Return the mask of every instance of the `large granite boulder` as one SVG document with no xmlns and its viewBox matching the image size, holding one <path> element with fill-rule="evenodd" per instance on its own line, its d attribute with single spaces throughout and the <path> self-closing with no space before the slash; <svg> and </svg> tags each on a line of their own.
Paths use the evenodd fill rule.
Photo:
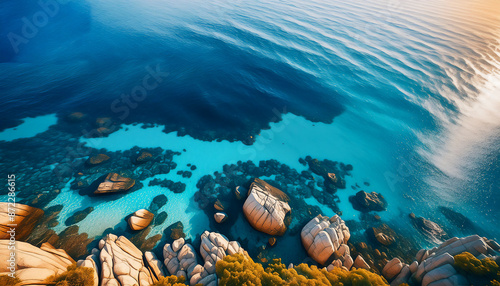
<svg viewBox="0 0 500 286">
<path fill-rule="evenodd" d="M 104 238 L 99 241 L 101 269 L 101 286 L 111 286 L 128 285 L 147 286 L 153 284 L 153 280 L 149 269 L 145 266 L 142 252 L 133 244 L 129 240 L 123 236 L 118 237 L 113 234 L 109 234 Z"/>
<path fill-rule="evenodd" d="M 354 267 L 360 269 L 365 269 L 369 270 L 370 268 L 370 267 L 363 257 L 360 255 L 358 255 L 355 260 L 353 266 Z"/>
<path fill-rule="evenodd" d="M 335 256 L 335 252 L 340 248 L 342 244 L 346 244 L 350 237 L 350 232 L 344 221 L 337 215 L 330 218 L 320 215 L 318 215 L 303 227 L 301 234 L 302 243 L 310 257 L 320 264 L 326 265 L 333 260 L 339 258 Z"/>
<path fill-rule="evenodd" d="M 283 235 L 287 229 L 287 224 L 285 221 L 285 216 L 292 211 L 288 203 L 289 199 L 287 195 L 278 189 L 270 185 L 264 181 L 256 178 L 250 187 L 247 198 L 243 206 L 243 211 L 250 224 L 256 229 L 270 235 Z"/>
<path fill-rule="evenodd" d="M 154 214 L 145 209 L 141 209 L 137 211 L 133 214 L 133 215 L 129 217 L 128 222 L 129 225 L 132 230 L 141 230 L 145 228 L 150 224 L 154 217 Z"/>
<path fill-rule="evenodd" d="M 9 239 L 11 236 L 11 225 L 16 225 L 15 230 L 15 236 L 16 240 L 21 241 L 28 237 L 38 221 L 42 218 L 44 214 L 43 210 L 30 206 L 17 203 L 13 206 L 9 206 L 8 202 L 0 202 L 0 239 Z"/>
<path fill-rule="evenodd" d="M 75 262 L 63 249 L 56 249 L 51 245 L 47 243 L 42 244 L 41 248 L 36 247 L 28 243 L 19 241 L 15 242 L 15 259 L 15 263 L 11 264 L 8 260 L 12 251 L 7 247 L 12 246 L 9 240 L 0 240 L 0 264 L 0 275 L 8 275 L 11 271 L 10 267 L 15 266 L 16 268 L 16 276 L 22 281 L 22 285 L 45 285 L 42 282 L 52 275 L 59 275 L 67 270 L 67 267 L 71 265 Z"/>
<path fill-rule="evenodd" d="M 375 192 L 369 193 L 363 191 L 359 191 L 355 196 L 349 196 L 349 200 L 352 204 L 354 209 L 362 212 L 379 211 L 383 211 L 387 208 L 387 203 L 383 195 Z"/>
<path fill-rule="evenodd" d="M 115 193 L 116 192 L 125 191 L 131 188 L 135 185 L 135 180 L 130 178 L 123 177 L 116 173 L 109 173 L 106 177 L 103 182 L 100 183 L 94 193 L 95 194 Z"/>
<path fill-rule="evenodd" d="M 386 264 L 382 271 L 382 275 L 388 280 L 390 280 L 397 276 L 401 271 L 403 269 L 404 265 L 399 258 L 394 258 Z"/>
<path fill-rule="evenodd" d="M 77 211 L 72 215 L 65 221 L 65 225 L 67 226 L 75 224 L 85 219 L 94 209 L 93 207 L 88 207 L 83 210 Z"/>
</svg>

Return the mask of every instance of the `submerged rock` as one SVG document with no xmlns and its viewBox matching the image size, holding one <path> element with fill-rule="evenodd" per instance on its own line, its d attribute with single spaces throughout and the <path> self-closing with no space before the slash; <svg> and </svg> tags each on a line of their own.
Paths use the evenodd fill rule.
<svg viewBox="0 0 500 286">
<path fill-rule="evenodd" d="M 54 245 L 56 248 L 60 248 L 65 250 L 70 256 L 78 259 L 83 256 L 88 254 L 87 246 L 94 240 L 88 237 L 88 233 L 79 233 L 79 225 L 72 225 L 67 228 L 60 233 L 58 239 Z"/>
<path fill-rule="evenodd" d="M 153 159 L 153 155 L 151 153 L 144 151 L 136 158 L 135 157 L 134 163 L 137 164 L 142 164 L 147 162 Z"/>
<path fill-rule="evenodd" d="M 75 224 L 85 219 L 94 209 L 93 207 L 87 207 L 86 209 L 79 211 L 76 212 L 65 221 L 65 225 L 67 225 L 67 226 Z"/>
<path fill-rule="evenodd" d="M 163 194 L 162 194 L 153 198 L 153 199 L 149 207 L 149 210 L 151 210 L 151 212 L 155 213 L 161 208 L 168 202 L 168 198 Z"/>
<path fill-rule="evenodd" d="M 440 208 L 439 206 L 439 210 L 448 220 L 448 221 L 463 231 L 470 233 L 475 233 L 477 232 L 477 228 L 473 222 L 470 219 L 463 215 L 449 208 L 441 206 Z"/>
<path fill-rule="evenodd" d="M 379 243 L 385 246 L 389 246 L 393 244 L 396 240 L 394 236 L 391 234 L 396 233 L 390 227 L 385 224 L 383 224 L 380 226 L 375 228 L 374 226 L 367 231 L 369 236 L 370 237 L 375 240 Z"/>
<path fill-rule="evenodd" d="M 335 252 L 344 244 L 346 244 L 350 237 L 350 232 L 344 221 L 337 215 L 330 218 L 320 215 L 318 215 L 303 227 L 301 234 L 302 243 L 310 257 L 320 264 L 322 265 L 326 265 L 334 259 L 336 259 Z M 349 248 L 346 251 L 344 247 L 342 247 L 344 255 Z"/>
<path fill-rule="evenodd" d="M 8 239 L 12 236 L 10 232 L 12 226 L 10 225 L 15 225 L 15 239 L 21 241 L 28 237 L 33 229 L 37 223 L 44 215 L 44 211 L 40 209 L 26 205 L 17 203 L 13 206 L 6 202 L 0 202 L 0 239 Z"/>
<path fill-rule="evenodd" d="M 154 214 L 145 209 L 141 209 L 137 211 L 129 218 L 128 223 L 131 229 L 134 230 L 141 230 L 145 228 L 150 224 L 154 217 Z"/>
<path fill-rule="evenodd" d="M 149 186 L 153 186 L 158 185 L 162 187 L 167 188 L 174 192 L 175 193 L 180 193 L 184 192 L 186 188 L 186 184 L 185 184 L 181 182 L 175 182 L 171 180 L 167 179 L 161 179 L 155 178 L 157 179 L 154 179 L 149 182 Z"/>
<path fill-rule="evenodd" d="M 130 178 L 123 177 L 116 173 L 109 173 L 104 180 L 104 181 L 99 184 L 97 190 L 94 191 L 94 194 L 100 194 L 111 193 L 129 190 L 131 188 L 135 185 L 135 180 L 134 180 Z"/>
<path fill-rule="evenodd" d="M 352 203 L 354 209 L 362 212 L 379 211 L 383 211 L 387 208 L 387 203 L 384 197 L 380 194 L 375 192 L 369 193 L 362 191 L 360 191 L 354 196 L 349 197 L 349 201 Z"/>
<path fill-rule="evenodd" d="M 85 114 L 81 112 L 74 112 L 66 116 L 68 121 L 73 122 L 78 122 L 82 121 L 85 116 Z"/>
<path fill-rule="evenodd" d="M 180 238 L 184 238 L 186 236 L 184 232 L 183 231 L 184 226 L 183 226 L 182 222 L 179 221 L 171 225 L 164 231 L 167 236 L 171 238 L 169 239 L 176 240 Z"/>
<path fill-rule="evenodd" d="M 291 208 L 288 204 L 289 199 L 287 195 L 278 189 L 270 185 L 264 181 L 256 178 L 250 187 L 247 198 L 243 206 L 243 211 L 250 224 L 256 229 L 270 235 L 283 235 L 287 229 L 287 225 L 285 222 L 285 216 L 291 212 Z"/>
<path fill-rule="evenodd" d="M 103 163 L 109 160 L 110 158 L 110 157 L 104 154 L 99 154 L 89 157 L 85 163 L 89 166 L 95 166 Z"/>
<path fill-rule="evenodd" d="M 414 227 L 420 232 L 432 241 L 436 243 L 440 243 L 448 237 L 447 233 L 436 223 L 426 219 L 422 217 L 416 217 L 412 212 L 409 216 L 411 220 Z"/>
</svg>

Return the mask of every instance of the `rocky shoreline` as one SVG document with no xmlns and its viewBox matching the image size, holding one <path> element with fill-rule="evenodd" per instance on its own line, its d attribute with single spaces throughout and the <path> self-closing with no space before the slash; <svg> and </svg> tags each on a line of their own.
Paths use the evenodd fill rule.
<svg viewBox="0 0 500 286">
<path fill-rule="evenodd" d="M 18 173 L 25 186 L 19 190 L 16 221 L 22 231 L 16 236 L 21 246 L 29 250 L 26 255 L 43 251 L 44 259 L 55 260 L 60 264 L 42 271 L 48 276 L 32 277 L 42 264 L 20 265 L 22 285 L 29 285 L 34 278 L 44 280 L 53 275 L 60 275 L 76 260 L 79 266 L 93 268 L 95 285 L 153 285 L 162 276 L 173 275 L 185 278 L 186 283 L 195 285 L 201 281 L 204 286 L 217 284 L 216 265 L 226 257 L 239 253 L 267 267 L 276 259 L 285 262 L 290 270 L 302 263 L 328 271 L 364 269 L 375 275 L 383 275 L 386 282 L 396 286 L 403 282 L 412 285 L 448 285 L 465 281 L 483 281 L 476 277 L 468 276 L 449 258 L 460 254 L 450 248 L 463 250 L 481 261 L 487 258 L 498 263 L 498 243 L 482 237 L 489 235 L 463 215 L 447 207 L 439 207 L 439 213 L 457 229 L 447 229 L 441 221 L 411 213 L 402 215 L 408 226 L 405 230 L 392 221 L 382 219 L 381 214 L 391 207 L 382 194 L 371 190 L 369 182 L 348 182 L 355 193 L 347 199 L 360 215 L 358 220 L 344 219 L 340 205 L 339 193 L 347 191 L 348 179 L 354 169 L 352 165 L 326 159 L 320 160 L 307 156 L 298 160 L 304 168 L 300 171 L 275 160 L 237 162 L 221 166 L 221 170 L 210 174 L 196 175 L 199 169 L 193 162 L 180 166 L 175 159 L 183 153 L 159 148 L 134 148 L 130 150 L 113 152 L 82 146 L 74 153 L 69 154 L 64 150 L 79 143 L 67 131 L 80 121 L 65 121 L 32 138 L 0 143 L 0 155 L 14 163 L 9 171 Z M 111 225 L 101 234 L 96 236 L 80 231 L 79 224 L 98 211 L 99 203 L 117 200 L 146 186 L 155 186 L 165 191 L 143 206 L 128 213 L 119 225 Z M 182 221 L 164 223 L 174 214 L 169 212 L 171 194 L 185 193 L 193 194 L 193 206 L 208 219 L 205 231 L 196 235 L 184 232 L 185 226 Z M 59 217 L 66 206 L 50 204 L 61 194 L 61 190 L 68 187 L 71 192 L 90 200 L 91 204 L 75 210 L 68 217 Z M 191 189 L 184 183 L 171 178 L 149 178 L 173 172 L 185 179 L 196 178 L 196 190 Z M 114 131 L 104 126 L 107 119 L 97 118 L 94 125 L 105 137 Z M 0 238 L 7 239 L 7 222 L 0 220 Z M 307 203 L 311 198 L 336 215 L 324 216 L 324 208 Z M 422 239 L 436 247 L 422 253 Z M 440 263 L 432 261 L 446 252 L 449 256 Z M 0 202 L 0 214 L 7 214 L 7 206 Z M 121 265 L 119 261 L 130 261 L 130 266 Z M 56 233 L 55 228 L 62 224 L 64 228 Z M 6 272 L 4 265 L 0 264 L 0 272 Z M 415 231 L 409 235 L 408 229 Z"/>
<path fill-rule="evenodd" d="M 478 283 L 498 283 L 493 279 L 500 275 L 500 245 L 493 240 L 474 235 L 462 238 L 453 237 L 431 249 L 421 249 L 411 261 L 400 257 L 376 259 L 369 253 L 362 254 L 357 248 L 367 248 L 360 243 L 356 248 L 349 243 L 351 232 L 345 221 L 339 216 L 327 217 L 320 214 L 301 227 L 300 235 L 303 246 L 311 260 L 311 267 L 322 267 L 326 272 L 349 271 L 360 269 L 382 274 L 384 283 L 394 285 L 420 285 L 424 286 L 457 285 L 483 285 Z M 92 283 L 78 284 L 88 286 L 134 286 L 164 285 L 159 283 L 169 275 L 192 286 L 197 285 L 205 285 L 214 286 L 219 284 L 216 268 L 219 261 L 223 261 L 225 257 L 239 254 L 250 257 L 238 241 L 232 241 L 220 233 L 207 231 L 193 242 L 185 239 L 181 229 L 180 233 L 171 230 L 170 239 L 171 243 L 160 244 L 161 254 L 156 250 L 143 252 L 133 243 L 134 237 L 130 240 L 125 237 L 109 233 L 99 240 L 97 246 L 91 250 L 89 254 L 76 262 L 77 266 L 92 269 Z M 292 210 L 288 204 L 290 199 L 285 193 L 262 180 L 256 178 L 245 193 L 240 185 L 232 191 L 236 199 L 245 201 L 241 210 L 249 222 L 255 230 L 270 235 L 269 246 L 274 248 L 278 239 L 288 231 Z M 17 263 L 16 282 L 10 281 L 8 285 L 54 285 L 50 283 L 71 269 L 75 261 L 69 253 L 74 253 L 74 247 L 65 248 L 69 245 L 82 245 L 78 240 L 63 245 L 57 240 L 62 249 L 58 249 L 46 240 L 39 248 L 27 242 L 17 242 Z M 129 227 L 135 231 L 143 231 L 153 222 L 154 214 L 144 209 L 137 211 L 128 218 Z M 386 226 L 370 230 L 373 236 L 379 243 L 388 246 L 396 242 Z M 39 220 L 41 210 L 20 204 L 19 208 L 25 211 L 16 216 L 19 222 Z M 482 272 L 470 271 L 470 263 L 460 264 L 465 259 L 475 261 L 489 266 L 487 275 Z M 2 239 L 0 253 L 4 258 L 8 256 L 8 239 Z M 0 264 L 0 275 L 6 278 L 9 272 L 8 264 L 2 260 Z M 218 200 L 214 205 L 215 210 L 221 211 L 225 210 L 224 204 Z M 155 198 L 157 204 L 165 201 L 161 198 Z M 6 211 L 6 204 L 2 202 L 2 211 Z M 270 263 L 265 259 L 261 259 L 264 265 Z M 293 269 L 294 265 L 290 264 L 287 269 Z M 1 230 L 7 226 L 3 221 Z M 198 252 L 193 245 L 199 245 Z M 422 217 L 419 221 L 426 221 Z M 154 240 L 152 246 L 157 245 Z M 216 222 L 223 224 L 222 220 Z"/>
</svg>

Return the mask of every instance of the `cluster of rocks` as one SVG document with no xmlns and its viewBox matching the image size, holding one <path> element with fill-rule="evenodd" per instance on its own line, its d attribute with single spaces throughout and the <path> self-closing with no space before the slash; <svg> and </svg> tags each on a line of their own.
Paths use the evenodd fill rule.
<svg viewBox="0 0 500 286">
<path fill-rule="evenodd" d="M 467 277 L 459 273 L 455 267 L 455 261 L 454 256 L 467 251 L 479 259 L 491 257 L 499 262 L 499 256 L 500 245 L 494 241 L 483 238 L 477 235 L 474 235 L 462 238 L 452 237 L 440 245 L 429 250 L 423 249 L 418 252 L 413 262 L 409 265 L 404 263 L 398 258 L 394 258 L 386 264 L 382 271 L 383 276 L 390 282 L 390 285 L 399 285 L 403 283 L 409 283 L 413 285 L 431 286 L 452 285 L 469 285 L 476 284 Z"/>
<path fill-rule="evenodd" d="M 93 249 L 91 255 L 77 262 L 77 266 L 88 267 L 94 269 L 94 286 L 100 285 L 105 286 L 131 285 L 146 286 L 151 285 L 162 277 L 169 275 L 183 276 L 190 285 L 207 285 L 214 286 L 218 283 L 215 266 L 217 261 L 221 260 L 227 255 L 238 253 L 246 253 L 238 242 L 229 240 L 224 236 L 218 233 L 205 231 L 201 236 L 200 253 L 203 260 L 199 263 L 198 255 L 194 247 L 182 238 L 177 239 L 170 244 L 166 244 L 163 249 L 164 262 L 158 259 L 154 253 L 147 251 L 143 254 L 133 243 L 123 236 L 119 237 L 113 234 L 109 234 L 99 241 L 99 248 Z"/>
<path fill-rule="evenodd" d="M 337 162 L 328 160 L 316 160 L 308 156 L 304 159 L 299 160 L 304 166 L 309 166 L 309 170 L 304 170 L 300 172 L 290 167 L 275 160 L 263 160 L 257 165 L 250 161 L 244 162 L 238 161 L 236 164 L 224 165 L 222 172 L 216 172 L 212 175 L 206 175 L 201 177 L 197 183 L 198 190 L 195 195 L 195 200 L 201 209 L 205 209 L 219 199 L 230 195 L 237 186 L 244 186 L 246 190 L 252 182 L 254 178 L 264 177 L 271 178 L 267 182 L 288 194 L 291 200 L 289 204 L 295 211 L 302 207 L 303 198 L 315 197 L 321 203 L 327 206 L 337 213 L 340 211 L 337 205 L 339 201 L 338 197 L 335 193 L 337 189 L 345 188 L 345 181 L 344 177 L 352 170 L 352 166 Z M 305 223 L 311 218 L 309 217 L 301 223 Z"/>
<path fill-rule="evenodd" d="M 186 188 L 186 184 L 181 182 L 177 182 L 167 179 L 161 179 L 155 178 L 149 182 L 149 186 L 159 186 L 170 189 L 172 192 L 176 193 L 180 193 L 184 192 Z"/>
<path fill-rule="evenodd" d="M 176 168 L 177 164 L 173 161 L 173 157 L 181 153 L 159 148 L 149 148 L 143 149 L 135 147 L 130 150 L 114 152 L 98 153 L 91 149 L 89 156 L 83 163 L 75 164 L 72 169 L 72 175 L 75 179 L 71 184 L 71 188 L 79 191 L 81 195 L 99 195 L 127 191 L 133 191 L 142 188 L 142 181 L 156 174 L 167 174 L 172 170 Z M 97 151 L 101 152 L 106 151 L 103 149 Z M 112 161 L 112 164 L 107 163 Z"/>
<path fill-rule="evenodd" d="M 355 260 L 351 257 L 350 249 L 347 243 L 350 237 L 349 229 L 341 218 L 337 215 L 330 218 L 322 215 L 318 215 L 303 227 L 301 234 L 302 244 L 311 258 L 321 265 L 326 266 L 328 272 L 335 267 L 340 267 L 349 270 L 353 267 L 357 268 L 370 269 L 370 267 L 361 255 L 357 255 Z"/>
<path fill-rule="evenodd" d="M 190 244 L 186 243 L 183 238 L 177 239 L 171 244 L 166 244 L 163 250 L 164 262 L 170 275 L 182 276 L 186 278 L 190 285 L 208 285 L 213 286 L 217 285 L 216 265 L 217 261 L 222 260 L 225 256 L 237 253 L 246 253 L 237 241 L 230 241 L 224 236 L 218 233 L 205 231 L 201 236 L 200 253 L 203 260 L 201 264 L 198 263 L 198 259 L 194 247 Z"/>
</svg>

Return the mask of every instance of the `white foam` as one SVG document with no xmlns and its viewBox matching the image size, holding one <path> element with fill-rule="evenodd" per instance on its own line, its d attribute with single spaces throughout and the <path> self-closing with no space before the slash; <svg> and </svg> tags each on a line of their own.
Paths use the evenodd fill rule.
<svg viewBox="0 0 500 286">
<path fill-rule="evenodd" d="M 0 141 L 12 141 L 17 139 L 33 137 L 48 130 L 50 126 L 51 126 L 57 123 L 57 118 L 55 114 L 47 114 L 49 115 L 40 116 L 32 118 L 27 118 L 23 119 L 23 123 L 17 126 L 12 128 L 6 129 L 0 133 Z"/>
</svg>

